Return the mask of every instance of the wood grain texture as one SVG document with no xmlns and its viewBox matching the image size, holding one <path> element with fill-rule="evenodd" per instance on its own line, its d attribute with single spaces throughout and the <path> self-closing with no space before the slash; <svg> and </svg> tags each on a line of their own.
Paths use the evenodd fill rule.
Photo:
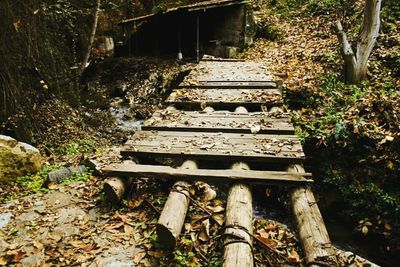
<svg viewBox="0 0 400 267">
<path fill-rule="evenodd" d="M 157 224 L 156 229 L 157 233 L 160 243 L 167 247 L 171 248 L 175 247 L 183 226 L 190 201 L 190 199 L 186 196 L 189 196 L 189 191 L 190 183 L 183 181 L 177 181 L 173 187 L 173 191 L 171 191 L 165 204 Z M 180 168 L 182 170 L 193 170 L 197 169 L 197 162 L 188 160 L 184 162 Z"/>
<path fill-rule="evenodd" d="M 310 188 L 311 187 L 299 187 L 291 190 L 291 202 L 294 215 L 297 223 L 300 239 L 305 255 L 305 260 L 308 266 L 321 266 L 321 263 L 326 264 L 322 266 L 338 266 L 335 254 L 335 250 L 332 245 L 326 228 L 321 214 L 314 196 Z M 293 165 L 288 167 L 287 171 L 295 173 L 304 173 L 304 168 L 300 165 Z"/>
<path fill-rule="evenodd" d="M 305 173 L 299 174 L 287 172 L 271 171 L 240 170 L 210 169 L 185 169 L 181 168 L 177 169 L 169 166 L 149 165 L 114 164 L 103 169 L 104 174 L 108 176 L 131 177 L 142 177 L 158 179 L 173 179 L 185 181 L 193 181 L 200 180 L 212 183 L 223 183 L 231 181 L 238 182 L 257 184 L 284 185 L 293 185 L 312 182 L 310 173 Z"/>
<path fill-rule="evenodd" d="M 231 186 L 228 193 L 226 212 L 226 221 L 225 223 L 226 227 L 224 235 L 224 247 L 223 260 L 224 258 L 223 267 L 253 267 L 252 237 L 253 231 L 253 225 L 252 218 L 253 214 L 252 199 L 252 194 L 249 186 L 241 183 L 238 183 Z M 231 170 L 250 170 L 249 166 L 245 163 L 238 162 L 232 165 Z"/>
<path fill-rule="evenodd" d="M 241 160 L 262 161 L 290 163 L 301 162 L 304 158 L 304 154 L 299 140 L 296 136 L 288 135 L 279 135 L 220 133 L 188 132 L 154 131 L 142 131 L 135 133 L 122 149 L 121 154 L 126 156 L 147 157 L 190 158 L 199 158 L 209 160 L 231 159 L 236 161 Z"/>
<path fill-rule="evenodd" d="M 207 89 L 175 89 L 171 94 L 166 101 L 169 104 L 177 106 L 198 107 L 206 105 L 216 107 L 235 107 L 240 106 L 253 107 L 263 105 L 269 106 L 280 105 L 283 103 L 281 91 L 279 89 L 263 90 L 232 89 L 230 90 Z"/>
<path fill-rule="evenodd" d="M 252 128 L 259 127 L 259 134 L 265 133 L 270 134 L 294 134 L 294 128 L 292 125 L 288 116 L 282 116 L 278 118 L 272 117 L 266 112 L 256 112 L 247 114 L 225 111 L 203 112 L 193 111 L 164 110 L 155 112 L 151 118 L 145 121 L 141 130 L 173 131 L 188 131 L 217 132 L 240 133 L 251 133 Z"/>
</svg>

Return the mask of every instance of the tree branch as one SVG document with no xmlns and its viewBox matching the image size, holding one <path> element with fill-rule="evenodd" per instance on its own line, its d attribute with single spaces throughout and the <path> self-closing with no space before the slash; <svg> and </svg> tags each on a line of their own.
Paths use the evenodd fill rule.
<svg viewBox="0 0 400 267">
<path fill-rule="evenodd" d="M 346 34 L 343 29 L 343 27 L 340 21 L 339 20 L 336 24 L 336 33 L 341 43 L 342 53 L 344 56 L 344 57 L 349 59 L 351 58 L 353 59 L 355 55 L 350 43 L 349 42 Z"/>
<path fill-rule="evenodd" d="M 90 34 L 88 42 L 88 46 L 83 60 L 79 69 L 79 74 L 82 74 L 85 69 L 90 57 L 92 47 L 95 37 L 97 29 L 99 13 L 100 11 L 101 0 L 97 0 L 96 8 L 94 14 L 94 19 L 91 30 L 91 34 Z"/>
</svg>

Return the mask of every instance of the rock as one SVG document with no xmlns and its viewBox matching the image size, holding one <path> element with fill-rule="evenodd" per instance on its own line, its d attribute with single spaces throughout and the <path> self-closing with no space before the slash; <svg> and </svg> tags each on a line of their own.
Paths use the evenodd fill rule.
<svg viewBox="0 0 400 267">
<path fill-rule="evenodd" d="M 8 181 L 7 182 L 15 180 L 18 177 L 31 173 L 35 173 L 39 171 L 41 167 L 41 156 L 39 150 L 28 144 L 20 142 L 8 136 L 0 135 L 0 182 Z"/>
<path fill-rule="evenodd" d="M 10 212 L 6 212 L 8 213 L 4 213 L 0 214 L 0 230 L 6 226 L 10 221 L 13 216 L 14 215 Z"/>
</svg>

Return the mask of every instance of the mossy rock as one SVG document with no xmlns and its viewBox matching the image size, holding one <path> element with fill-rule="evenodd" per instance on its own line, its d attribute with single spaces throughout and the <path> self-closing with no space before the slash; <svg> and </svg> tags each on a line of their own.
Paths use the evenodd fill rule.
<svg viewBox="0 0 400 267">
<path fill-rule="evenodd" d="M 35 173 L 39 171 L 41 167 L 41 163 L 42 159 L 39 150 L 28 144 L 20 142 L 8 136 L 0 135 L 0 182 L 9 182 L 13 181 L 19 177 L 25 175 L 29 173 Z"/>
</svg>

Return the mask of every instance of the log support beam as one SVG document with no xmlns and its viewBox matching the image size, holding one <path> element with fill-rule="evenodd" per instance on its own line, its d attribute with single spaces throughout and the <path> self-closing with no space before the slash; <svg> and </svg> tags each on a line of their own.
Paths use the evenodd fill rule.
<svg viewBox="0 0 400 267">
<path fill-rule="evenodd" d="M 253 267 L 253 253 L 252 244 L 253 226 L 252 217 L 253 213 L 252 200 L 252 193 L 250 187 L 245 184 L 238 183 L 231 186 L 229 190 L 226 211 L 226 218 L 224 238 L 224 249 L 223 260 L 224 258 L 223 267 Z M 231 169 L 238 170 L 248 170 L 251 168 L 245 163 L 239 162 L 232 165 Z"/>
<path fill-rule="evenodd" d="M 174 184 L 173 188 L 168 197 L 156 226 L 156 230 L 160 243 L 169 248 L 172 248 L 176 246 L 178 238 L 182 230 L 184 223 L 186 215 L 190 203 L 189 194 L 190 196 L 189 190 L 190 184 L 184 181 L 179 181 Z M 187 160 L 182 164 L 181 169 L 197 169 L 198 167 L 196 162 L 191 160 Z"/>
<path fill-rule="evenodd" d="M 305 256 L 306 265 L 315 267 L 320 266 L 338 266 L 335 254 L 335 250 L 331 243 L 330 239 L 321 214 L 314 196 L 310 187 L 299 187 L 292 190 L 290 194 L 293 213 L 297 223 L 300 239 Z M 300 173 L 305 173 L 304 168 L 300 165 L 292 165 L 287 168 L 287 172 Z"/>
</svg>

